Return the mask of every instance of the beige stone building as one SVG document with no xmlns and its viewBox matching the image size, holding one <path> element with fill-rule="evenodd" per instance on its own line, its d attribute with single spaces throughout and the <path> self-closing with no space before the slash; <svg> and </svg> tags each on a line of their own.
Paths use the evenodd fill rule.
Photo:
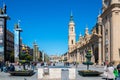
<svg viewBox="0 0 120 80">
<path fill-rule="evenodd" d="M 67 52 L 62 55 L 61 56 L 61 60 L 62 62 L 66 62 L 67 60 Z"/>
<path fill-rule="evenodd" d="M 37 62 L 40 56 L 39 53 L 39 47 L 35 41 L 33 44 L 33 61 Z"/>
<path fill-rule="evenodd" d="M 85 61 L 85 55 L 87 50 L 91 50 L 92 52 L 93 58 L 92 56 L 92 61 L 99 64 L 102 64 L 102 62 L 109 61 L 107 62 L 114 61 L 117 65 L 120 61 L 120 36 L 119 38 L 120 32 L 120 0 L 102 0 L 102 13 L 98 15 L 96 24 L 95 25 L 92 30 L 92 33 L 90 34 L 89 35 L 88 28 L 87 26 L 85 30 L 85 34 L 84 36 L 80 35 L 79 38 L 79 39 L 76 43 L 75 41 L 76 37 L 75 36 L 75 24 L 73 20 L 73 16 L 71 16 L 69 24 L 69 30 L 68 47 L 68 61 L 71 62 L 78 61 L 76 62 L 81 62 Z"/>
<path fill-rule="evenodd" d="M 57 62 L 61 61 L 61 57 L 56 55 L 52 55 L 48 58 L 50 58 L 50 62 L 54 62 L 52 63 Z"/>
</svg>

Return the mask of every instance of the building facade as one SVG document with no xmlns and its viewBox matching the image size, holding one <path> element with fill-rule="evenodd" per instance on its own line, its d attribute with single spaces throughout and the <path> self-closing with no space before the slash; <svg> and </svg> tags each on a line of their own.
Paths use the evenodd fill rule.
<svg viewBox="0 0 120 80">
<path fill-rule="evenodd" d="M 15 62 L 14 61 L 14 35 L 11 31 L 7 30 L 6 41 L 6 56 L 5 61 Z"/>
<path fill-rule="evenodd" d="M 37 44 L 36 43 L 35 41 L 33 44 L 33 61 L 36 61 L 37 62 L 39 58 L 39 48 Z"/>
<path fill-rule="evenodd" d="M 62 62 L 66 62 L 67 60 L 67 55 L 68 53 L 67 52 L 61 55 L 61 60 Z"/>
<path fill-rule="evenodd" d="M 96 24 L 95 25 L 92 30 L 91 34 L 89 34 L 88 29 L 87 27 L 85 30 L 85 34 L 84 36 L 80 35 L 79 38 L 79 40 L 74 44 L 76 45 L 72 45 L 71 49 L 72 50 L 68 49 L 68 61 L 71 62 L 77 61 L 78 62 L 82 62 L 86 60 L 85 55 L 87 51 L 87 50 L 91 50 L 92 54 L 93 58 L 92 56 L 92 60 L 94 63 L 103 64 L 101 63 L 107 61 L 109 62 L 114 61 L 116 65 L 117 64 L 120 62 L 120 37 L 117 36 L 120 34 L 120 22 L 119 24 L 120 18 L 120 0 L 102 0 L 102 13 L 98 15 Z M 70 45 L 70 43 L 67 44 Z M 70 30 L 70 27 L 69 28 Z M 70 33 L 69 34 L 70 36 Z"/>
<path fill-rule="evenodd" d="M 61 58 L 61 57 L 56 55 L 52 55 L 48 58 L 50 58 L 50 62 L 54 62 L 52 63 L 56 62 L 60 62 Z"/>
<path fill-rule="evenodd" d="M 6 46 L 7 46 L 7 41 L 6 43 L 7 39 L 7 35 L 6 37 L 7 33 L 7 21 L 9 18 L 9 17 L 6 13 L 6 5 L 3 5 L 3 8 L 0 8 L 0 60 L 5 61 L 9 60 L 8 59 L 7 53 L 8 55 L 7 50 L 8 50 Z"/>
</svg>

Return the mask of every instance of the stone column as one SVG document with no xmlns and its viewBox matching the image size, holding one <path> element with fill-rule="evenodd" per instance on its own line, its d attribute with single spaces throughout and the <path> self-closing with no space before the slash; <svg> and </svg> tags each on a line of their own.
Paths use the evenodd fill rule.
<svg viewBox="0 0 120 80">
<path fill-rule="evenodd" d="M 100 66 L 102 62 L 101 61 L 102 57 L 101 59 L 101 51 L 102 53 L 101 48 L 101 38 L 99 38 L 98 47 L 98 54 L 99 56 L 98 63 Z"/>
<path fill-rule="evenodd" d="M 71 64 L 71 53 L 69 53 L 69 61 Z"/>
<path fill-rule="evenodd" d="M 86 61 L 85 54 L 86 54 L 84 49 L 83 56 L 83 62 Z"/>
<path fill-rule="evenodd" d="M 104 44 L 105 46 L 105 36 L 106 35 L 102 34 L 102 51 L 103 57 L 103 61 L 106 61 L 106 56 L 105 49 Z M 102 32 L 104 33 L 105 32 L 104 28 L 104 24 L 102 27 Z"/>
<path fill-rule="evenodd" d="M 70 58 L 70 62 L 72 62 L 73 56 L 74 58 L 73 53 L 71 53 Z"/>
<path fill-rule="evenodd" d="M 81 58 L 81 62 L 83 62 L 83 53 L 82 51 Z"/>
<path fill-rule="evenodd" d="M 74 51 L 73 55 L 74 53 L 74 57 L 73 61 L 76 62 L 76 51 Z"/>
<path fill-rule="evenodd" d="M 77 62 L 81 63 L 80 62 L 80 52 L 78 48 L 77 50 Z"/>
<path fill-rule="evenodd" d="M 82 57 L 81 53 L 79 53 L 80 57 L 79 55 L 79 63 L 82 63 L 82 59 L 81 61 Z"/>
<path fill-rule="evenodd" d="M 70 62 L 70 55 L 68 51 L 67 54 L 67 62 Z"/>
<path fill-rule="evenodd" d="M 91 54 L 92 56 L 91 60 L 94 64 L 95 62 L 94 53 L 92 52 L 94 52 L 92 48 L 92 46 L 90 47 L 91 51 Z"/>
</svg>

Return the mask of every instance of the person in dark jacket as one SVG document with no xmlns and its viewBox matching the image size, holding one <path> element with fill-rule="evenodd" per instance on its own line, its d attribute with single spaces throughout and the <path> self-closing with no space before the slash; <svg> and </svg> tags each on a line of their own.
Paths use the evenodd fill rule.
<svg viewBox="0 0 120 80">
<path fill-rule="evenodd" d="M 118 71 L 119 75 L 120 78 L 120 62 L 117 66 Z"/>
<path fill-rule="evenodd" d="M 3 70 L 3 68 L 5 65 L 3 61 L 2 60 L 0 66 L 1 64 L 1 73 Z"/>
<path fill-rule="evenodd" d="M 15 69 L 14 65 L 11 64 L 10 67 L 10 71 L 15 71 Z"/>
</svg>

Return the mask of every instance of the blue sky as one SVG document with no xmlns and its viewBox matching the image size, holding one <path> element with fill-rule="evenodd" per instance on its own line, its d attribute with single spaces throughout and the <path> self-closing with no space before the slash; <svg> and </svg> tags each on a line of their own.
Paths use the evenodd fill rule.
<svg viewBox="0 0 120 80">
<path fill-rule="evenodd" d="M 80 33 L 83 35 L 84 35 L 84 31 L 87 24 L 90 31 L 94 25 L 95 25 L 99 11 L 100 9 L 101 11 L 102 0 L 0 0 L 1 1 L 0 6 L 1 8 L 2 6 L 2 2 L 4 2 L 7 6 L 7 13 L 10 17 L 12 19 L 8 21 L 7 27 L 12 31 L 13 31 L 14 25 L 19 20 L 21 20 L 20 25 L 23 30 L 23 31 L 21 34 L 22 40 L 23 38 L 23 43 L 28 45 L 31 47 L 33 47 L 33 41 L 34 43 L 35 39 L 39 46 L 39 49 L 42 50 L 49 55 L 56 54 L 62 54 L 68 51 L 68 25 L 70 18 L 70 14 L 71 10 L 72 10 L 74 18 L 74 21 L 76 25 L 75 27 L 76 31 L 76 39 L 77 41 Z"/>
</svg>

